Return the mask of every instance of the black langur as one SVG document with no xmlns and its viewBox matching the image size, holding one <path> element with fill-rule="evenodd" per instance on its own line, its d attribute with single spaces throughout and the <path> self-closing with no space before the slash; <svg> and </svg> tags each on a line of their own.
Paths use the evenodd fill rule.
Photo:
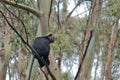
<svg viewBox="0 0 120 80">
<path fill-rule="evenodd" d="M 33 41 L 33 46 L 32 44 L 33 49 L 37 52 L 42 59 L 44 60 L 42 61 L 40 60 L 39 61 L 37 54 L 36 56 L 34 52 L 32 52 L 33 56 L 30 68 L 29 77 L 28 75 L 28 80 L 30 80 L 30 79 L 32 68 L 34 61 L 35 57 L 37 59 L 40 67 L 41 69 L 44 65 L 45 67 L 45 63 L 46 61 L 47 66 L 48 65 L 50 64 L 49 57 L 50 47 L 50 43 L 53 43 L 54 41 L 54 37 L 52 33 L 51 33 L 46 36 L 34 38 L 36 39 Z M 44 63 L 43 61 L 45 61 Z"/>
<path fill-rule="evenodd" d="M 54 38 L 53 34 L 48 34 L 47 36 L 39 37 L 37 37 L 34 41 L 32 47 L 35 49 L 33 50 L 37 50 L 36 51 L 43 60 L 44 58 L 44 62 L 45 60 L 48 65 L 50 64 L 48 56 L 49 56 L 50 48 L 50 43 L 53 43 L 54 42 Z M 42 61 L 38 60 L 39 59 L 35 56 L 35 57 L 38 61 L 41 68 L 42 67 L 45 65 Z M 34 53 L 31 54 L 36 55 Z"/>
</svg>

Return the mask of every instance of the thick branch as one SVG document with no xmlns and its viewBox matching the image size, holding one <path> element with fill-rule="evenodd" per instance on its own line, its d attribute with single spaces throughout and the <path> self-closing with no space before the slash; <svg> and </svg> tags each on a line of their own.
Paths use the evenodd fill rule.
<svg viewBox="0 0 120 80">
<path fill-rule="evenodd" d="M 25 10 L 30 12 L 36 16 L 39 17 L 43 15 L 43 12 L 35 9 L 28 6 L 17 3 L 17 5 L 15 2 L 11 1 L 4 0 L 4 2 L 5 4 L 14 6 L 15 7 Z M 3 1 L 1 0 L 0 0 L 1 4 Z"/>
</svg>

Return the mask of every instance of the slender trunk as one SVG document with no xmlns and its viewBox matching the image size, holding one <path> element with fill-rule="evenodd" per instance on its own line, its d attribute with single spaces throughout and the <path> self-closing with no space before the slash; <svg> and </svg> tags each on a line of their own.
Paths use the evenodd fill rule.
<svg viewBox="0 0 120 80">
<path fill-rule="evenodd" d="M 8 33 L 10 29 L 11 28 L 7 26 L 9 26 L 6 22 L 5 33 L 6 34 L 5 37 L 4 42 L 5 56 L 3 63 L 1 63 L 0 68 L 0 78 L 1 80 L 5 80 L 7 71 L 7 68 L 9 64 L 10 57 L 11 47 L 11 42 L 10 44 L 11 35 L 13 34 L 9 33 Z M 9 17 L 11 16 L 7 13 L 6 12 L 7 16 L 9 16 Z M 10 23 L 11 21 L 11 19 L 9 18 Z"/>
<path fill-rule="evenodd" d="M 106 80 L 105 77 L 105 70 L 106 62 L 106 58 L 107 54 L 106 56 L 106 51 L 103 50 L 102 53 L 102 57 L 101 55 L 102 59 L 102 64 L 101 75 L 101 79 L 99 80 Z"/>
<path fill-rule="evenodd" d="M 99 56 L 100 58 L 99 53 L 98 51 L 97 56 L 97 60 L 95 69 L 94 80 L 97 80 L 97 72 L 99 64 Z"/>
<path fill-rule="evenodd" d="M 116 43 L 117 39 L 118 26 L 119 18 L 116 19 L 116 24 L 114 25 L 112 30 L 111 37 L 108 47 L 107 56 L 107 64 L 106 77 L 107 80 L 112 80 L 112 71 L 111 73 L 113 58 L 114 60 L 114 54 L 113 50 L 114 52 L 114 47 Z"/>
<path fill-rule="evenodd" d="M 40 27 L 42 36 L 43 35 L 45 35 L 49 32 L 48 21 L 48 17 L 50 6 L 50 1 L 46 0 L 37 0 L 38 2 L 38 9 L 43 11 L 43 15 L 39 18 L 40 22 L 40 26 L 41 25 Z"/>
</svg>

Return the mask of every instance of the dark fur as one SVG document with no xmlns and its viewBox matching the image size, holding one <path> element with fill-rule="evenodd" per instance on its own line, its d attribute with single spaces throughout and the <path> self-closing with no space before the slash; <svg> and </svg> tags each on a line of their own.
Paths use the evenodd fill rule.
<svg viewBox="0 0 120 80">
<path fill-rule="evenodd" d="M 40 56 L 41 56 L 43 60 L 44 58 L 44 62 L 45 60 L 46 62 L 49 66 L 50 62 L 48 57 L 50 50 L 50 41 L 48 37 L 47 36 L 45 37 L 37 37 L 34 41 L 32 46 L 36 51 L 39 55 Z M 38 57 L 34 57 L 38 60 L 40 67 L 43 67 L 45 64 L 41 61 L 36 58 Z M 34 54 L 34 53 L 33 52 L 33 54 Z"/>
<path fill-rule="evenodd" d="M 50 43 L 53 43 L 54 42 L 54 38 L 53 34 L 48 34 L 47 36 L 39 37 L 37 37 L 34 41 L 32 46 L 43 60 L 49 65 L 50 63 L 49 58 L 48 55 L 49 57 L 50 47 Z M 36 60 L 37 59 L 41 68 L 42 67 L 45 65 L 41 60 L 38 60 L 39 59 L 35 56 Z M 34 54 L 34 53 L 33 52 L 33 54 Z"/>
</svg>

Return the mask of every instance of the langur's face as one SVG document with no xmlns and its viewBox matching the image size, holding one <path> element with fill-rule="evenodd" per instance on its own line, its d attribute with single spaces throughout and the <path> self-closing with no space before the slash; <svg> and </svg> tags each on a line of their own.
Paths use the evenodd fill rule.
<svg viewBox="0 0 120 80">
<path fill-rule="evenodd" d="M 50 41 L 50 43 L 53 43 L 55 38 L 54 38 L 53 34 L 48 34 L 48 37 Z"/>
</svg>

